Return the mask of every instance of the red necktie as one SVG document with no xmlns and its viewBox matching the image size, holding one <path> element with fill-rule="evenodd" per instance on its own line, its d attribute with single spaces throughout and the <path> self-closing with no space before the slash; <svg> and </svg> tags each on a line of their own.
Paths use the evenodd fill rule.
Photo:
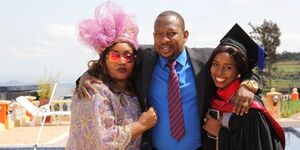
<svg viewBox="0 0 300 150">
<path fill-rule="evenodd" d="M 168 82 L 168 103 L 169 109 L 168 107 L 169 112 L 170 126 L 171 136 L 172 136 L 178 141 L 183 137 L 185 133 L 184 126 L 184 122 L 182 106 L 180 91 L 179 86 L 179 80 L 175 69 L 176 63 L 176 61 L 168 61 L 167 64 L 170 70 L 170 72 Z"/>
</svg>

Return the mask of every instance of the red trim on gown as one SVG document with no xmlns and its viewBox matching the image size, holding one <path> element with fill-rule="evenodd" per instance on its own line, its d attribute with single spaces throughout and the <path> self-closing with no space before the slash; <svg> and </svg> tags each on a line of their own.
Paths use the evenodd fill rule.
<svg viewBox="0 0 300 150">
<path fill-rule="evenodd" d="M 219 110 L 222 113 L 220 114 L 231 112 L 233 111 L 233 103 L 232 105 L 229 101 L 232 95 L 239 89 L 240 85 L 240 80 L 235 80 L 233 83 L 226 88 L 224 89 L 220 89 L 220 87 L 217 91 L 218 98 L 213 98 L 211 102 L 211 108 Z M 285 137 L 283 128 L 278 124 L 278 123 L 271 115 L 262 104 L 257 101 L 253 100 L 252 102 L 251 100 L 250 108 L 257 109 L 259 109 L 263 114 L 269 121 L 272 128 L 273 128 L 277 135 L 280 139 L 283 150 L 285 147 Z"/>
</svg>

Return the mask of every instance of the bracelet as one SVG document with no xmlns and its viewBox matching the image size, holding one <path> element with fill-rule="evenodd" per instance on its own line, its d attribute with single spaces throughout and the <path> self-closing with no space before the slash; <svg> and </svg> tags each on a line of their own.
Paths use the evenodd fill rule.
<svg viewBox="0 0 300 150">
<path fill-rule="evenodd" d="M 247 87 L 251 92 L 256 93 L 258 90 L 258 83 L 254 80 L 244 80 L 243 83 L 242 81 L 240 85 L 242 86 L 243 85 Z"/>
</svg>

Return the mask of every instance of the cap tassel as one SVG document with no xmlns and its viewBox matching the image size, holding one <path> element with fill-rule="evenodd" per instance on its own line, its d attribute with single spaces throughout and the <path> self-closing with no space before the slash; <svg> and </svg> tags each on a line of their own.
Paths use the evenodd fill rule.
<svg viewBox="0 0 300 150">
<path fill-rule="evenodd" d="M 265 68 L 265 61 L 264 58 L 265 60 L 265 55 L 264 48 L 262 46 L 258 46 L 258 55 L 257 64 L 259 69 L 262 70 Z"/>
</svg>

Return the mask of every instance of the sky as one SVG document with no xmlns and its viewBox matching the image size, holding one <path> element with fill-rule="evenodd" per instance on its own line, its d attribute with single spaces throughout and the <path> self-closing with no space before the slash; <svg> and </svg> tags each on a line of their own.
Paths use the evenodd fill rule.
<svg viewBox="0 0 300 150">
<path fill-rule="evenodd" d="M 1 0 L 0 9 L 0 83 L 7 82 L 18 81 L 26 83 L 36 83 L 38 79 L 48 75 L 54 76 L 60 73 L 59 82 L 74 82 L 87 68 L 87 61 L 98 58 L 97 54 L 78 41 L 76 33 L 76 26 L 81 20 L 94 17 L 94 9 L 105 1 L 101 0 Z M 300 0 L 113 0 L 123 6 L 126 11 L 135 15 L 140 31 L 138 36 L 140 44 L 153 44 L 153 24 L 155 19 L 160 12 L 167 10 L 172 10 L 181 14 L 185 20 L 186 24 L 186 28 L 190 33 L 188 41 L 186 44 L 189 47 L 216 47 L 219 41 L 236 22 L 248 33 L 252 30 L 248 23 L 250 22 L 254 25 L 261 25 L 264 19 L 277 23 L 281 32 L 281 45 L 277 48 L 277 52 L 289 51 L 290 52 L 300 52 L 299 44 L 300 38 Z"/>
</svg>

